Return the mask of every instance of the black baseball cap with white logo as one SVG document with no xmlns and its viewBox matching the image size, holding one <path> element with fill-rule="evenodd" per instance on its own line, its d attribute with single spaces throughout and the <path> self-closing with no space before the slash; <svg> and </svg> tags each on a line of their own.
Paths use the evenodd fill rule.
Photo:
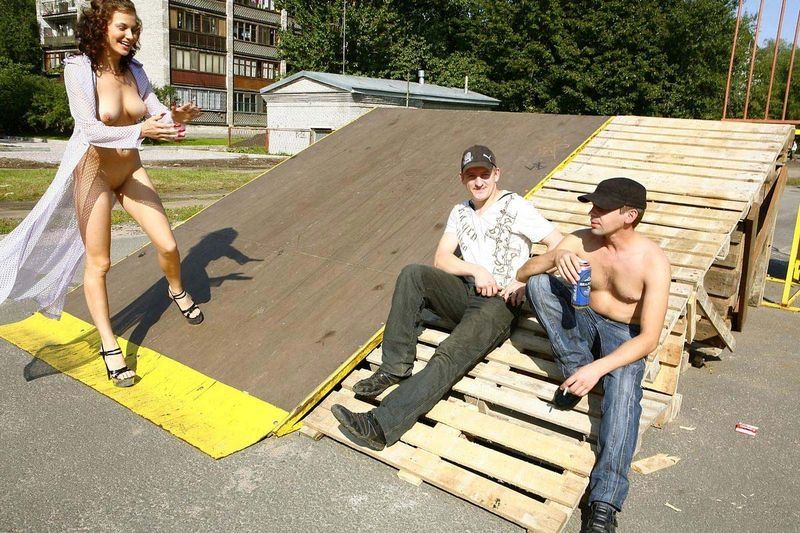
<svg viewBox="0 0 800 533">
<path fill-rule="evenodd" d="M 623 177 L 615 177 L 601 181 L 597 186 L 594 192 L 584 195 L 578 196 L 578 201 L 586 203 L 590 202 L 602 209 L 615 209 L 626 206 L 645 210 L 647 205 L 645 187 L 639 183 L 631 179 Z"/>
<path fill-rule="evenodd" d="M 473 145 L 464 151 L 461 160 L 461 172 L 473 167 L 478 167 L 478 166 L 492 169 L 497 166 L 495 156 L 491 150 L 485 146 L 481 145 Z"/>
</svg>

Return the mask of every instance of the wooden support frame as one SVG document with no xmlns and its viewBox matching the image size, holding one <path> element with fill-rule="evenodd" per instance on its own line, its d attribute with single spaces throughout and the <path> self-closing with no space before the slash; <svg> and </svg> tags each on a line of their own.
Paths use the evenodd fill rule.
<svg viewBox="0 0 800 533">
<path fill-rule="evenodd" d="M 719 335 L 724 340 L 725 344 L 731 351 L 735 350 L 736 342 L 732 334 L 730 329 L 725 323 L 724 319 L 717 311 L 705 290 L 701 284 L 697 289 L 696 296 L 697 302 Z"/>
<path fill-rule="evenodd" d="M 776 170 L 776 178 L 765 184 L 761 202 L 754 202 L 745 220 L 744 237 L 744 257 L 742 275 L 736 312 L 734 316 L 734 331 L 742 331 L 747 318 L 748 307 L 752 305 L 758 305 L 763 294 L 766 270 L 768 265 L 770 247 L 774 233 L 778 208 L 778 203 L 784 189 L 788 174 L 785 165 L 781 165 Z"/>
</svg>

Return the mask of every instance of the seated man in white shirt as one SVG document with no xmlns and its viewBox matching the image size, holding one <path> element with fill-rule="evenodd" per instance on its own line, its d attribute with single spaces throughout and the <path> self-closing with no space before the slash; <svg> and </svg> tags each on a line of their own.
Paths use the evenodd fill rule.
<svg viewBox="0 0 800 533">
<path fill-rule="evenodd" d="M 472 198 L 453 207 L 435 255 L 434 266 L 411 264 L 402 270 L 397 280 L 382 345 L 383 358 L 381 366 L 373 375 L 354 384 L 354 392 L 363 397 L 376 397 L 396 383 L 400 385 L 382 401 L 379 407 L 366 413 L 354 413 L 340 405 L 334 405 L 331 411 L 354 443 L 377 450 L 393 444 L 442 398 L 446 392 L 489 352 L 507 339 L 519 308 L 525 299 L 525 285 L 515 279 L 517 270 L 528 260 L 532 243 L 541 242 L 553 250 L 563 236 L 532 205 L 517 194 L 497 188 L 500 175 L 493 152 L 484 146 L 474 145 L 462 154 L 460 180 Z M 417 340 L 425 307 L 453 327 L 451 334 L 441 343 L 424 369 L 412 376 Z M 455 255 L 459 248 L 463 259 Z"/>
</svg>

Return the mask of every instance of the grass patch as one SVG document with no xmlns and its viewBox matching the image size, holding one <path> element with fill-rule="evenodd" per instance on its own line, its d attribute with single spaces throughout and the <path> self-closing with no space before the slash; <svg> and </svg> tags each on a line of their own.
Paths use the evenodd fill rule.
<svg viewBox="0 0 800 533">
<path fill-rule="evenodd" d="M 165 210 L 170 224 L 173 224 L 184 221 L 191 217 L 204 208 L 200 205 L 189 206 L 176 208 L 168 208 Z M 131 224 L 136 223 L 125 210 L 115 209 L 112 212 L 112 225 L 118 225 Z"/>
<path fill-rule="evenodd" d="M 800 177 L 792 177 L 794 178 L 789 178 L 787 181 L 787 185 L 790 186 L 800 186 Z"/>
<path fill-rule="evenodd" d="M 21 219 L 4 218 L 0 218 L 0 234 L 5 234 L 10 233 L 13 229 L 17 227 L 21 221 Z"/>
<path fill-rule="evenodd" d="M 244 147 L 228 148 L 228 152 L 234 153 L 249 154 L 256 154 L 267 155 L 269 154 L 266 149 L 262 146 L 252 146 L 250 147 Z"/>
<path fill-rule="evenodd" d="M 209 168 L 150 168 L 148 173 L 159 193 L 165 194 L 223 190 L 232 191 L 264 172 L 263 170 L 232 170 Z M 0 201 L 24 202 L 38 200 L 49 185 L 55 175 L 55 169 L 0 169 Z"/>
</svg>

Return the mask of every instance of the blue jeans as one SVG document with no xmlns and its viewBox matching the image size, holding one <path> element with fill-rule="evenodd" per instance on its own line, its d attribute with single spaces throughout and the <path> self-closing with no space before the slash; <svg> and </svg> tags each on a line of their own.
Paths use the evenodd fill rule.
<svg viewBox="0 0 800 533">
<path fill-rule="evenodd" d="M 571 303 L 571 289 L 560 280 L 549 274 L 541 274 L 529 278 L 526 288 L 527 296 L 552 344 L 555 359 L 565 379 L 573 374 L 578 368 L 610 353 L 626 341 L 639 334 L 640 328 L 635 324 L 626 324 L 610 320 L 588 308 L 574 308 Z M 598 439 L 598 458 L 590 478 L 590 503 L 600 501 L 608 503 L 620 510 L 629 490 L 628 474 L 638 435 L 642 393 L 641 383 L 645 367 L 644 358 L 616 369 L 603 377 L 602 384 L 604 391 L 600 429 Z"/>
<path fill-rule="evenodd" d="M 499 296 L 488 298 L 476 294 L 474 284 L 459 277 L 427 265 L 408 265 L 401 272 L 397 280 L 382 344 L 383 358 L 381 369 L 387 373 L 407 378 L 380 403 L 374 414 L 384 433 L 388 445 L 392 445 L 426 413 L 465 375 L 492 350 L 507 339 L 518 311 L 510 306 Z M 418 373 L 411 375 L 417 347 L 417 338 L 423 323 L 423 312 L 426 308 L 453 327 L 451 334 L 439 344 L 427 365 Z"/>
</svg>

